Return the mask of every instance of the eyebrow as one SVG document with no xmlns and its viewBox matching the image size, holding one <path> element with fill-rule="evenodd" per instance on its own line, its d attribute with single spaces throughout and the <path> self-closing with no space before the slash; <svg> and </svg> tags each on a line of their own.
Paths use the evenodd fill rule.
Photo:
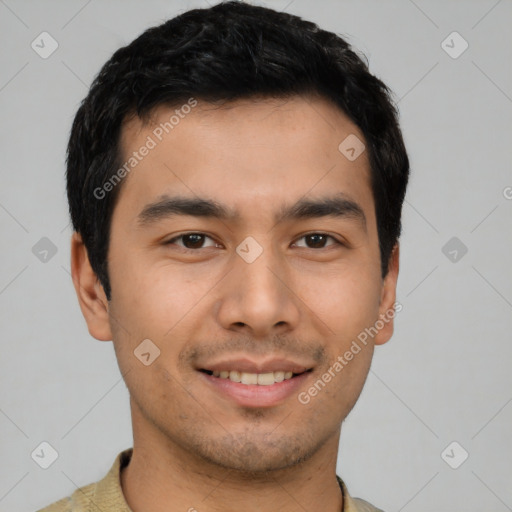
<svg viewBox="0 0 512 512">
<path fill-rule="evenodd" d="M 277 223 L 289 220 L 318 218 L 330 216 L 330 217 L 345 218 L 359 222 L 366 232 L 366 217 L 363 208 L 357 203 L 341 193 L 336 195 L 317 199 L 301 199 L 291 206 L 286 206 L 281 209 L 280 213 L 276 216 L 275 221 Z"/>
<path fill-rule="evenodd" d="M 190 216 L 235 221 L 241 219 L 238 211 L 210 199 L 163 195 L 156 201 L 145 206 L 136 218 L 139 226 L 144 227 L 175 216 Z M 290 206 L 283 206 L 274 217 L 275 224 L 286 221 L 328 217 L 345 218 L 359 222 L 366 232 L 366 217 L 361 206 L 357 203 L 343 194 L 339 193 L 333 196 L 324 197 L 317 199 L 301 199 Z"/>
</svg>

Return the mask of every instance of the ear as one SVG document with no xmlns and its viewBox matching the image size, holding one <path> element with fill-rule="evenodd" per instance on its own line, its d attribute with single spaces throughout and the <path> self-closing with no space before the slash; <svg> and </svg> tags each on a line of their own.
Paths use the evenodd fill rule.
<svg viewBox="0 0 512 512">
<path fill-rule="evenodd" d="M 374 337 L 374 345 L 380 345 L 386 343 L 391 337 L 393 333 L 395 312 L 396 294 L 396 290 L 399 267 L 399 243 L 397 242 L 394 247 L 391 254 L 388 267 L 388 272 L 383 281 L 379 310 L 379 319 L 384 325 Z"/>
<path fill-rule="evenodd" d="M 109 318 L 109 304 L 101 284 L 90 264 L 87 251 L 80 234 L 74 231 L 71 241 L 71 273 L 81 310 L 87 324 L 89 332 L 93 337 L 101 341 L 107 341 L 112 340 Z"/>
</svg>

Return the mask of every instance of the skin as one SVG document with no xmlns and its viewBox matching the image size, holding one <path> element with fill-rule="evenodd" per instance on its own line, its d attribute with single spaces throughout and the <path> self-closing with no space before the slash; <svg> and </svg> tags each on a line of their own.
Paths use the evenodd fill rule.
<svg viewBox="0 0 512 512">
<path fill-rule="evenodd" d="M 352 163 L 337 148 L 350 133 L 365 141 L 359 129 L 336 107 L 321 98 L 294 97 L 289 99 L 240 100 L 217 107 L 201 102 L 126 176 L 113 214 L 108 259 L 112 296 L 109 302 L 90 265 L 79 234 L 72 235 L 72 277 L 90 334 L 98 340 L 113 340 L 118 363 L 130 393 L 134 440 L 133 458 L 121 477 L 124 495 L 133 512 L 196 509 L 200 512 L 282 510 L 315 510 L 319 502 L 326 512 L 342 510 L 342 497 L 335 475 L 341 425 L 358 398 L 368 373 L 375 345 L 388 342 L 394 327 L 391 319 L 308 404 L 300 404 L 296 393 L 273 407 L 241 407 L 212 388 L 195 367 L 234 354 L 251 358 L 290 357 L 312 367 L 299 391 L 307 390 L 346 351 L 359 334 L 394 307 L 399 264 L 398 245 L 394 248 L 387 276 L 382 280 L 376 218 L 366 151 Z M 136 218 L 140 212 L 164 194 L 208 198 L 239 212 L 236 220 L 177 215 L 141 227 Z M 366 219 L 365 224 L 350 216 L 330 216 L 274 222 L 276 211 L 303 198 L 317 199 L 339 193 L 360 205 Z M 122 131 L 122 153 L 127 157 L 143 145 L 158 123 L 168 120 L 175 107 L 159 107 L 145 125 L 137 117 L 127 120 Z M 150 366 L 144 366 L 132 353 L 143 339 L 151 339 L 162 353 Z M 251 235 L 264 251 L 250 264 L 236 254 L 236 246 Z M 165 245 L 170 239 L 190 232 L 207 234 L 203 244 L 186 237 Z M 304 236 L 316 232 L 333 238 L 312 238 Z"/>
</svg>

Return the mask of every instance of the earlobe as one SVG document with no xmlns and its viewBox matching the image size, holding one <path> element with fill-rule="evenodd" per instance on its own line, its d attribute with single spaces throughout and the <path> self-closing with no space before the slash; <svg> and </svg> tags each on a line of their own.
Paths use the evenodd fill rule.
<svg viewBox="0 0 512 512">
<path fill-rule="evenodd" d="M 378 332 L 374 338 L 374 345 L 380 345 L 386 343 L 392 337 L 394 326 L 394 318 L 396 313 L 395 309 L 396 297 L 396 290 L 399 267 L 399 243 L 397 242 L 394 247 L 391 254 L 388 267 L 388 272 L 383 281 L 379 311 L 379 315 Z"/>
<path fill-rule="evenodd" d="M 87 324 L 89 332 L 93 337 L 101 341 L 108 341 L 112 339 L 109 318 L 109 305 L 104 292 L 103 288 L 90 264 L 87 250 L 79 233 L 74 232 L 71 241 L 71 273 L 75 289 L 81 310 Z"/>
</svg>

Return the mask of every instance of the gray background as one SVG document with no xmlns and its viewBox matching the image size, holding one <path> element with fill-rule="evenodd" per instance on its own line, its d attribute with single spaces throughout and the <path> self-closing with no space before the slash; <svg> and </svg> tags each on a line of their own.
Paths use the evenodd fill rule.
<svg viewBox="0 0 512 512">
<path fill-rule="evenodd" d="M 412 177 L 405 204 L 398 297 L 404 308 L 397 316 L 395 336 L 377 351 L 362 397 L 343 426 L 338 469 L 353 495 L 362 497 L 388 511 L 512 511 L 512 399 L 511 354 L 512 273 L 510 269 L 512 194 L 510 147 L 512 139 L 512 1 L 335 1 L 275 0 L 260 4 L 298 14 L 344 36 L 369 58 L 370 68 L 395 91 L 412 166 Z M 112 53 L 147 28 L 191 7 L 207 6 L 207 1 L 30 1 L 0 0 L 1 77 L 0 82 L 0 133 L 1 155 L 0 221 L 2 244 L 0 275 L 1 352 L 0 363 L 0 511 L 33 511 L 106 474 L 118 452 L 132 445 L 128 398 L 110 342 L 98 342 L 89 336 L 76 299 L 69 272 L 69 228 L 64 185 L 65 146 L 72 118 L 92 79 Z M 43 440 L 58 451 L 58 459 L 45 471 L 30 456 Z M 48 59 L 41 58 L 30 45 L 45 30 L 60 44 Z M 457 58 L 450 57 L 440 44 L 456 30 L 470 46 Z M 44 236 L 51 240 L 58 252 L 43 256 Z M 462 50 L 461 39 L 447 38 L 451 53 Z M 444 458 L 440 455 L 453 440 L 459 443 Z M 469 458 L 456 469 L 462 459 L 465 449 Z"/>
</svg>

